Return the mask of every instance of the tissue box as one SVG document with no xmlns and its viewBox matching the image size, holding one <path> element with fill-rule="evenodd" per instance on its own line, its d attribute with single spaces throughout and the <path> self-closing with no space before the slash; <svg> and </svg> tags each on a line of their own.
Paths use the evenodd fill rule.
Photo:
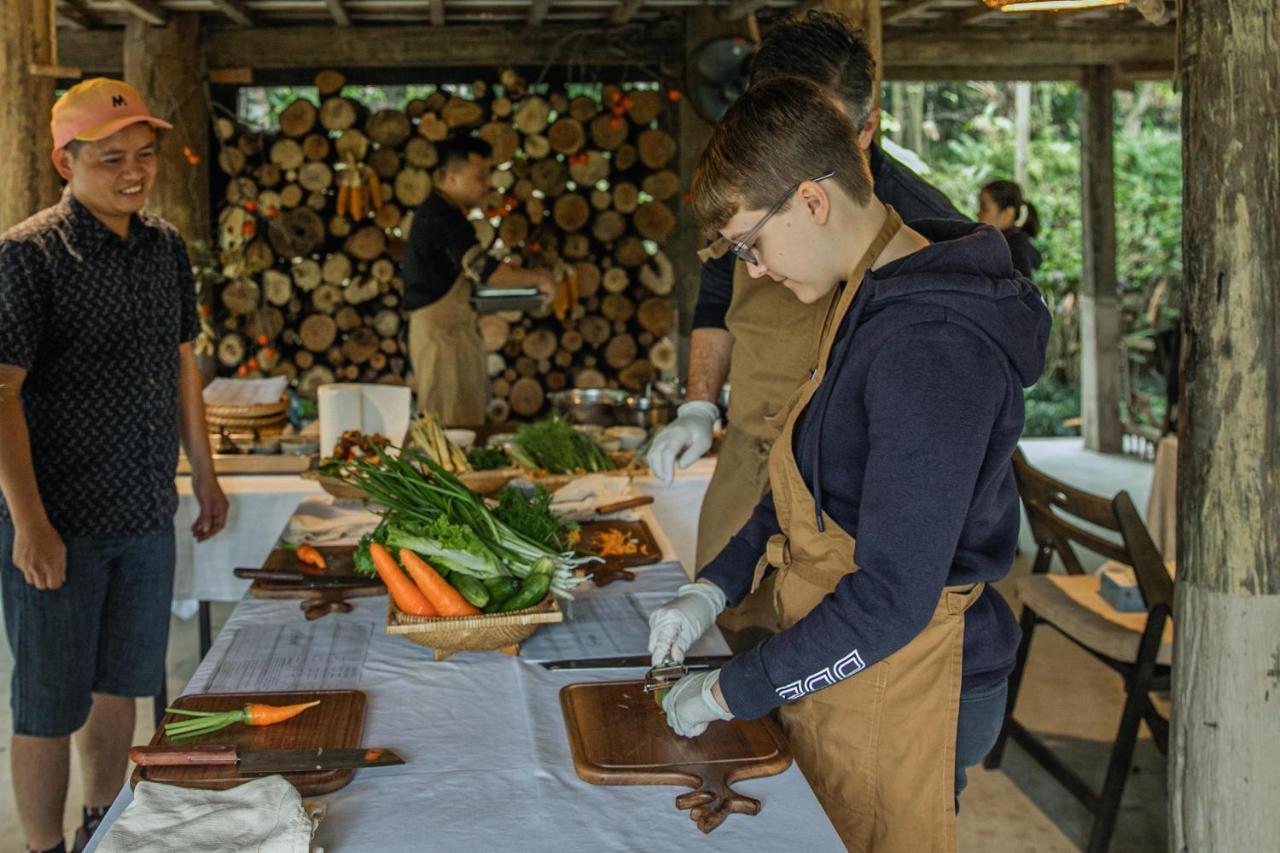
<svg viewBox="0 0 1280 853">
<path fill-rule="evenodd" d="M 1101 597 L 1116 610 L 1122 612 L 1145 612 L 1146 608 L 1132 567 L 1116 565 L 1112 567 L 1104 567 L 1099 575 Z"/>
</svg>

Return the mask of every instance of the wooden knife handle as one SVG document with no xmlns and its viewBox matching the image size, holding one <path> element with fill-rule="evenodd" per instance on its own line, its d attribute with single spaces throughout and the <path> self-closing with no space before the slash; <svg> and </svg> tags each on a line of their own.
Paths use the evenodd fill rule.
<svg viewBox="0 0 1280 853">
<path fill-rule="evenodd" d="M 597 506 L 594 511 L 596 514 L 603 515 L 652 504 L 654 500 L 653 496 L 649 495 L 643 495 L 607 504 Z"/>
<path fill-rule="evenodd" d="M 238 763 L 237 749 L 233 746 L 214 746 L 186 749 L 169 746 L 134 746 L 129 751 L 129 759 L 140 766 L 163 766 L 222 765 Z"/>
</svg>

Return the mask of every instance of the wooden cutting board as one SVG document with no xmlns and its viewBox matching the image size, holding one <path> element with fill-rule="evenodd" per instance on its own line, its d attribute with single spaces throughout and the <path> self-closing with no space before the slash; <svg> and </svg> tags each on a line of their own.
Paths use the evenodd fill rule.
<svg viewBox="0 0 1280 853">
<path fill-rule="evenodd" d="M 712 723 L 703 735 L 693 739 L 677 736 L 670 728 L 652 695 L 643 693 L 643 681 L 581 682 L 564 687 L 559 694 L 577 774 L 586 782 L 604 785 L 679 785 L 696 789 L 676 797 L 676 808 L 690 810 L 690 816 L 703 832 L 711 832 L 733 813 L 756 815 L 761 807 L 759 801 L 739 794 L 730 787 L 733 782 L 783 773 L 793 760 L 781 732 L 770 718 Z"/>
<path fill-rule="evenodd" d="M 581 538 L 576 550 L 583 555 L 595 555 L 598 549 L 596 538 L 609 529 L 617 529 L 635 539 L 639 545 L 637 554 L 612 555 L 600 558 L 605 561 L 584 567 L 584 571 L 594 576 L 598 585 L 604 585 L 614 579 L 635 579 L 629 570 L 637 567 L 655 564 L 662 561 L 662 551 L 651 529 L 643 520 L 635 521 L 593 521 L 580 523 Z"/>
<path fill-rule="evenodd" d="M 251 702 L 284 705 L 321 700 L 321 704 L 288 721 L 267 727 L 237 725 L 209 735 L 180 742 L 183 746 L 234 746 L 250 749 L 356 748 L 360 745 L 367 696 L 359 690 L 267 693 L 197 694 L 178 698 L 171 707 L 201 711 L 222 711 L 238 709 Z M 238 774 L 237 768 L 229 766 L 204 767 L 135 767 L 131 779 L 132 786 L 143 780 L 194 788 L 220 790 L 231 788 L 255 778 Z M 354 769 L 321 772 L 284 774 L 303 797 L 329 793 L 348 785 L 355 773 Z M 150 745 L 167 745 L 170 741 L 163 735 L 163 723 L 189 718 L 166 714 Z"/>
<path fill-rule="evenodd" d="M 325 557 L 326 566 L 323 570 L 316 572 L 316 567 L 300 563 L 294 551 L 281 548 L 273 549 L 260 569 L 266 571 L 295 572 L 309 576 L 344 575 L 356 574 L 353 559 L 356 545 L 316 545 L 316 549 Z M 300 588 L 291 584 L 254 581 L 250 588 L 250 595 L 257 598 L 278 599 L 304 599 L 321 597 L 321 590 Z M 386 594 L 386 587 L 377 578 L 369 578 L 367 585 L 341 588 L 341 597 L 348 598 L 377 596 Z"/>
</svg>

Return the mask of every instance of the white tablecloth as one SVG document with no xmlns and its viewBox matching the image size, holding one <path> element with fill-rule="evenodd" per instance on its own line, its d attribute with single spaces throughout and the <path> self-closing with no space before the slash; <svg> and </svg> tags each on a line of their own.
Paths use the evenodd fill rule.
<svg viewBox="0 0 1280 853">
<path fill-rule="evenodd" d="M 174 600 L 239 601 L 251 582 L 235 578 L 231 571 L 237 567 L 260 567 L 272 549 L 300 501 L 305 497 L 324 493 L 318 483 L 293 475 L 229 475 L 218 478 L 230 505 L 227 525 L 219 534 L 202 543 L 196 543 L 190 531 L 200 511 L 191 489 L 191 477 L 176 477 L 180 505 L 174 519 L 176 535 L 176 566 Z"/>
<path fill-rule="evenodd" d="M 711 851 L 774 850 L 836 851 L 843 848 L 799 770 L 794 766 L 781 776 L 739 783 L 740 792 L 761 799 L 764 808 L 758 817 L 734 816 L 706 837 L 673 803 L 682 788 L 597 786 L 580 781 L 574 770 L 558 701 L 559 689 L 573 682 L 639 677 L 644 668 L 549 671 L 534 661 L 554 659 L 568 648 L 585 657 L 646 651 L 643 614 L 635 613 L 602 644 L 597 624 L 581 617 L 593 599 L 657 601 L 687 580 L 686 570 L 673 563 L 637 570 L 637 580 L 584 591 L 563 624 L 545 626 L 523 647 L 521 658 L 471 653 L 435 663 L 429 650 L 383 633 L 386 598 L 356 599 L 352 613 L 324 618 L 373 621 L 375 628 L 358 687 L 369 696 L 363 744 L 394 747 L 409 761 L 405 766 L 361 772 L 350 786 L 325 797 L 329 810 L 315 841 L 330 850 L 519 851 L 633 851 L 667 846 Z M 691 565 L 698 507 L 707 479 L 683 476 L 669 491 L 653 481 L 639 480 L 638 489 L 663 496 L 652 511 L 687 567 Z M 295 601 L 242 600 L 184 692 L 201 692 L 226 653 L 238 626 L 273 622 L 306 625 Z M 700 654 L 724 654 L 723 640 L 717 636 L 693 651 Z M 131 799 L 126 787 L 104 822 L 104 831 Z"/>
</svg>

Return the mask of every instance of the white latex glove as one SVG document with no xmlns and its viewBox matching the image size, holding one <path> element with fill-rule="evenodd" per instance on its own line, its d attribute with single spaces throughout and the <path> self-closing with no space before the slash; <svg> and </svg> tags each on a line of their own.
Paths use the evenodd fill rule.
<svg viewBox="0 0 1280 853">
<path fill-rule="evenodd" d="M 663 699 L 662 705 L 668 725 L 680 736 L 692 738 L 701 735 L 712 721 L 733 719 L 734 715 L 720 704 L 712 690 L 718 682 L 720 669 L 688 675 L 679 680 Z"/>
<path fill-rule="evenodd" d="M 654 667 L 669 661 L 682 662 L 690 646 L 713 625 L 717 616 L 726 608 L 726 598 L 724 592 L 715 584 L 704 581 L 684 585 L 677 590 L 677 596 L 651 613 L 649 619 L 650 628 L 649 647 Z"/>
<path fill-rule="evenodd" d="M 708 401 L 690 401 L 680 406 L 677 412 L 677 418 L 659 432 L 652 443 L 646 457 L 646 461 L 654 476 L 669 486 L 674 481 L 674 470 L 677 460 L 680 468 L 686 468 L 707 453 L 711 448 L 715 423 L 719 418 L 719 409 Z"/>
</svg>

